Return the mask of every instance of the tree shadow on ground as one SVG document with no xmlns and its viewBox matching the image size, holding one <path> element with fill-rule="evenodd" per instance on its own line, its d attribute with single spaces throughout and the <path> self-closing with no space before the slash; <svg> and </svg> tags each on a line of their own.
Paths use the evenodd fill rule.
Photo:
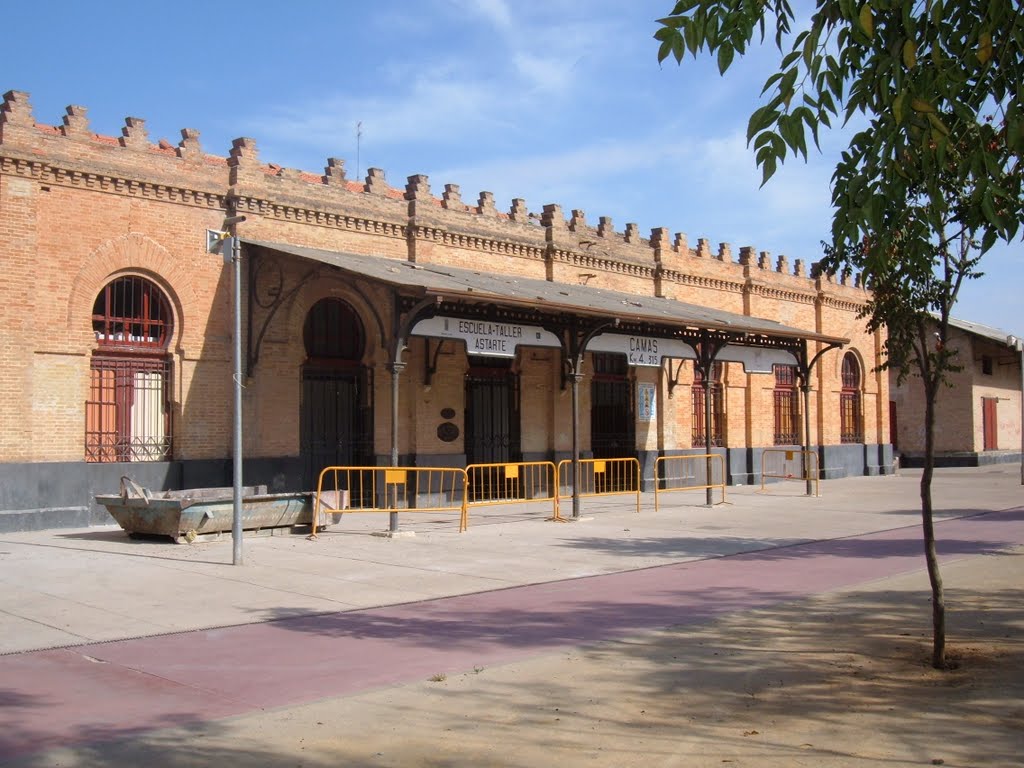
<svg viewBox="0 0 1024 768">
<path fill-rule="evenodd" d="M 325 636 L 330 640 L 380 638 L 407 655 L 453 644 L 461 652 L 429 661 L 434 682 L 422 670 L 402 687 L 357 693 L 342 699 L 323 699 L 285 709 L 203 724 L 190 712 L 164 717 L 143 731 L 110 726 L 81 728 L 70 740 L 78 746 L 38 753 L 10 763 L 20 768 L 65 763 L 80 767 L 158 765 L 307 766 L 429 766 L 499 765 L 521 768 L 540 764 L 616 766 L 672 762 L 703 766 L 733 762 L 763 766 L 884 764 L 1019 765 L 1024 708 L 1024 588 L 947 588 L 951 650 L 962 666 L 946 673 L 927 667 L 930 610 L 925 589 L 856 590 L 828 598 L 788 600 L 783 592 L 760 595 L 776 601 L 751 611 L 739 589 L 722 589 L 707 595 L 708 615 L 678 622 L 664 605 L 639 606 L 656 625 L 650 628 L 598 594 L 577 616 L 565 620 L 555 606 L 509 613 L 501 605 L 456 619 L 435 613 L 441 602 L 403 606 L 410 612 L 376 617 L 353 614 L 280 619 L 287 629 Z M 480 641 L 531 652 L 480 662 Z M 1019 570 L 1024 553 L 990 556 Z M 576 633 L 591 622 L 605 623 L 597 635 Z M 39 747 L 46 735 L 23 732 L 18 735 Z M 962 575 L 978 561 L 964 561 Z"/>
<path fill-rule="evenodd" d="M 402 645 L 422 643 L 438 648 L 494 653 L 503 649 L 543 650 L 622 636 L 631 632 L 708 620 L 712 617 L 757 606 L 794 599 L 794 593 L 764 590 L 742 593 L 734 589 L 705 588 L 697 592 L 665 585 L 653 595 L 622 595 L 610 600 L 597 587 L 581 600 L 568 601 L 547 588 L 555 585 L 543 584 L 535 599 L 503 599 L 515 590 L 472 594 L 349 612 L 312 614 L 291 608 L 260 610 L 261 621 L 272 621 L 278 629 L 323 638 L 356 642 L 368 640 L 393 641 Z M 590 580 L 582 579 L 554 584 L 573 585 Z M 380 659 L 383 664 L 389 653 L 382 647 Z M 334 653 L 344 653 L 343 646 L 334 645 Z"/>
<path fill-rule="evenodd" d="M 125 729 L 114 725 L 83 728 L 69 737 L 63 745 L 55 745 L 48 734 L 21 733 L 19 748 L 0 757 L 0 765 L 16 768 L 39 768 L 56 765 L 72 765 L 78 768 L 137 768 L 141 766 L 159 766 L 163 768 L 193 768 L 197 766 L 229 766 L 233 768 L 268 768 L 272 766 L 301 766 L 305 768 L 336 768 L 339 764 L 330 756 L 306 754 L 301 743 L 276 745 L 233 737 L 230 721 L 204 721 L 195 714 L 184 712 L 162 718 L 146 729 Z M 355 768 L 379 764 L 368 761 L 347 761 L 343 764 Z"/>
<path fill-rule="evenodd" d="M 687 765 L 742 764 L 784 766 L 794 765 L 925 764 L 941 759 L 948 765 L 1019 765 L 1024 721 L 1024 629 L 1021 611 L 1024 589 L 989 591 L 949 590 L 951 655 L 961 667 L 943 673 L 928 667 L 928 596 L 914 591 L 852 592 L 835 601 L 817 599 L 777 605 L 697 627 L 688 626 L 567 651 L 543 664 L 481 670 L 447 669 L 447 680 L 389 713 L 397 720 L 417 718 L 452 750 L 465 747 L 464 757 L 488 756 L 481 733 L 494 745 L 530 744 L 532 751 L 509 752 L 501 765 L 529 766 L 537 753 L 556 764 L 634 764 L 637 754 L 652 764 L 675 760 Z"/>
<path fill-rule="evenodd" d="M 739 556 L 767 560 L 780 560 L 824 556 L 855 558 L 903 557 L 922 555 L 923 551 L 922 539 L 911 538 L 886 540 L 868 537 L 854 537 L 816 541 L 793 539 L 749 539 L 729 537 L 703 537 L 610 538 L 593 537 L 564 541 L 559 546 L 576 550 L 586 550 L 629 557 L 644 556 L 662 556 L 673 559 Z M 982 541 L 940 538 L 937 542 L 938 554 L 954 556 L 990 554 L 1004 550 L 1010 545 L 1004 541 Z"/>
</svg>

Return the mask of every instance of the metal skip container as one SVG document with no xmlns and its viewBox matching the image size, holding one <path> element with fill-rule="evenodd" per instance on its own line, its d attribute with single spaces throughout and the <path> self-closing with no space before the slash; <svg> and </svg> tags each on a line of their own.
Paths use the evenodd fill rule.
<svg viewBox="0 0 1024 768">
<path fill-rule="evenodd" d="M 130 535 L 145 535 L 166 536 L 177 542 L 192 542 L 200 535 L 231 532 L 233 523 L 233 488 L 202 488 L 173 491 L 151 492 L 126 477 L 121 478 L 121 493 L 95 496 L 96 502 L 104 506 L 117 523 Z M 308 492 L 267 494 L 266 486 L 243 487 L 242 500 L 242 528 L 248 530 L 256 530 L 311 525 L 314 493 Z"/>
</svg>

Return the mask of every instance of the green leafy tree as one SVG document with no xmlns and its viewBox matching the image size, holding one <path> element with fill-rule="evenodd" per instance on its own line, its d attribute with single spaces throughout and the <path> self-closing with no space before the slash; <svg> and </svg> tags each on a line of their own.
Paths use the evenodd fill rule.
<svg viewBox="0 0 1024 768">
<path fill-rule="evenodd" d="M 820 130 L 856 118 L 867 125 L 853 136 L 832 176 L 832 242 L 826 245 L 822 266 L 827 272 L 860 271 L 873 291 L 865 313 L 870 329 L 886 328 L 886 364 L 904 377 L 913 372 L 921 377 L 926 399 L 925 464 L 921 482 L 922 522 L 933 609 L 933 667 L 945 667 L 945 607 L 935 548 L 931 492 L 934 457 L 935 402 L 940 388 L 957 365 L 955 351 L 947 346 L 949 317 L 963 281 L 980 276 L 979 260 L 997 241 L 1013 242 L 1024 218 L 1020 160 L 1024 142 L 1024 6 L 1017 0 L 818 0 L 808 15 L 798 15 L 787 0 L 681 0 L 658 25 L 659 61 L 707 52 L 716 56 L 721 74 L 757 39 L 762 44 L 771 31 L 781 59 L 762 89 L 763 104 L 751 114 L 746 134 L 766 183 L 789 156 L 807 157 L 809 141 L 818 147 Z"/>
</svg>

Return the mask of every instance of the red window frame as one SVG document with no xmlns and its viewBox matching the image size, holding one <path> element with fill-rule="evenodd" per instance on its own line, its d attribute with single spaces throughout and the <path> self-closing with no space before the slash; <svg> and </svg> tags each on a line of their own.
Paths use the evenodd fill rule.
<svg viewBox="0 0 1024 768">
<path fill-rule="evenodd" d="M 169 302 L 161 289 L 151 281 L 137 276 L 123 276 L 110 281 L 100 292 L 94 304 L 92 319 L 93 331 L 98 345 L 90 361 L 90 388 L 85 407 L 85 461 L 92 462 L 166 461 L 172 456 L 171 360 L 166 352 L 173 330 L 173 319 Z"/>
<path fill-rule="evenodd" d="M 721 362 L 713 363 L 710 389 L 711 401 L 711 446 L 716 447 L 722 447 L 724 443 L 723 439 L 725 418 L 724 413 L 722 378 L 723 366 Z M 705 407 L 703 377 L 695 363 L 692 391 L 692 446 L 701 447 L 707 444 L 705 436 Z"/>
<path fill-rule="evenodd" d="M 841 442 L 845 444 L 864 443 L 862 408 L 860 366 L 856 357 L 851 351 L 844 356 L 842 363 L 842 388 L 840 398 L 840 434 Z"/>
<path fill-rule="evenodd" d="M 775 387 L 773 394 L 774 428 L 774 445 L 798 445 L 800 440 L 799 413 L 799 400 L 797 386 L 796 365 L 774 365 Z"/>
</svg>

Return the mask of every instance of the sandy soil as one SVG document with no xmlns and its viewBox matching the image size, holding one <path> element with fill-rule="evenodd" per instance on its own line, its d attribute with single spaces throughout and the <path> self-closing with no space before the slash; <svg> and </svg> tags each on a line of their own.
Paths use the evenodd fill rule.
<svg viewBox="0 0 1024 768">
<path fill-rule="evenodd" d="M 432 679 L 352 697 L 144 734 L 120 743 L 48 752 L 21 765 L 81 766 L 198 765 L 253 766 L 629 766 L 1024 766 L 1024 550 L 951 562 L 942 569 L 947 587 L 950 656 L 958 668 L 940 673 L 930 667 L 930 609 L 924 573 L 879 581 L 860 589 L 732 616 L 704 627 L 668 630 L 493 667 L 438 670 Z"/>
</svg>

